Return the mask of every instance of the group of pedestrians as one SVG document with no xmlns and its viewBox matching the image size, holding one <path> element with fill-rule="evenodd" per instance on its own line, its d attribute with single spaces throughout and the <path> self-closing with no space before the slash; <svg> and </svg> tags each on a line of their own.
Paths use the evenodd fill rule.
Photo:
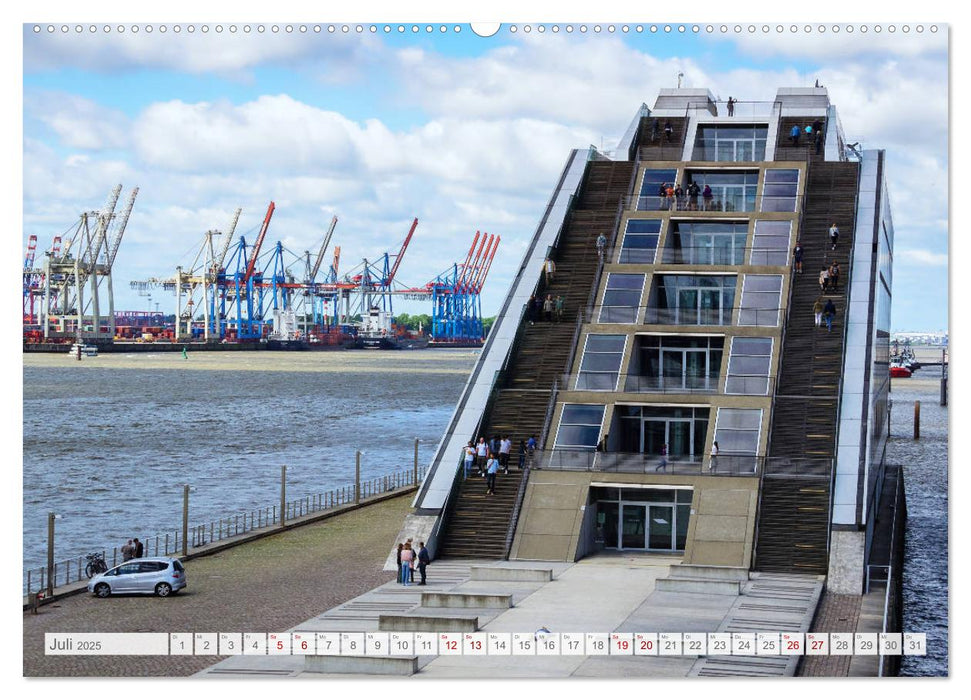
<svg viewBox="0 0 971 700">
<path fill-rule="evenodd" d="M 121 547 L 122 562 L 126 562 L 132 559 L 144 557 L 144 544 L 137 538 L 133 538 L 128 540 L 126 544 Z"/>
<path fill-rule="evenodd" d="M 697 183 L 692 180 L 685 189 L 680 183 L 661 183 L 658 190 L 659 209 L 671 211 L 699 211 L 699 195 L 703 199 L 703 211 L 712 211 L 714 207 L 714 195 L 708 183 L 703 188 Z"/>
<path fill-rule="evenodd" d="M 829 333 L 832 329 L 832 324 L 836 314 L 836 307 L 832 299 L 827 298 L 824 304 L 822 297 L 818 297 L 814 303 L 813 309 L 815 322 L 815 326 L 819 329 L 824 321 Z"/>
<path fill-rule="evenodd" d="M 670 143 L 673 141 L 674 131 L 672 124 L 668 119 L 661 128 L 657 119 L 653 119 L 651 129 L 651 139 L 652 143 L 657 143 L 660 134 L 662 131 L 666 142 Z"/>
<path fill-rule="evenodd" d="M 548 293 L 545 298 L 541 295 L 531 295 L 526 309 L 528 322 L 532 325 L 536 320 L 545 320 L 548 322 L 558 322 L 562 320 L 565 306 L 565 299 L 560 295 L 554 296 Z"/>
<path fill-rule="evenodd" d="M 821 152 L 823 141 L 823 122 L 817 119 L 810 125 L 803 127 L 796 125 L 792 126 L 789 136 L 792 142 L 793 146 L 799 146 L 800 140 L 805 135 L 805 141 L 807 145 L 814 144 L 816 154 Z"/>
<path fill-rule="evenodd" d="M 839 279 L 841 275 L 840 267 L 837 261 L 833 261 L 828 267 L 824 265 L 819 274 L 819 281 L 820 289 L 824 294 L 829 291 L 836 292 L 839 284 Z"/>
<path fill-rule="evenodd" d="M 504 474 L 509 474 L 509 464 L 512 448 L 512 441 L 508 435 L 501 437 L 496 435 L 489 441 L 483 436 L 474 444 L 470 441 L 463 450 L 465 479 L 470 479 L 474 475 L 478 477 L 485 477 L 487 481 L 487 495 L 494 495 L 496 476 L 501 469 Z M 518 466 L 521 471 L 535 451 L 537 445 L 536 436 L 530 436 L 529 440 L 520 440 L 518 451 Z"/>
<path fill-rule="evenodd" d="M 413 548 L 412 539 L 408 538 L 405 543 L 398 543 L 396 555 L 398 572 L 397 583 L 409 587 L 414 581 L 414 572 L 418 569 L 420 576 L 420 581 L 417 585 L 426 585 L 426 568 L 430 561 L 430 556 L 424 542 L 419 542 L 417 551 Z"/>
</svg>

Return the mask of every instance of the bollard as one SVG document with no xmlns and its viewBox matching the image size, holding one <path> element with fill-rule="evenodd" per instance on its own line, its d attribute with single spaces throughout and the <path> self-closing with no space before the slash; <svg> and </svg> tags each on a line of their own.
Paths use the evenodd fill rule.
<svg viewBox="0 0 971 700">
<path fill-rule="evenodd" d="M 418 483 L 419 459 L 419 439 L 416 437 L 414 440 L 414 484 L 417 485 Z"/>
<path fill-rule="evenodd" d="M 913 439 L 918 441 L 920 434 L 920 401 L 916 400 L 914 406 L 914 432 Z"/>
<path fill-rule="evenodd" d="M 183 504 L 182 537 L 183 544 L 182 551 L 182 556 L 187 556 L 188 525 L 189 521 L 189 492 L 190 486 L 186 484 L 183 491 Z"/>
<path fill-rule="evenodd" d="M 281 525 L 285 524 L 286 498 L 286 466 L 282 464 L 281 471 L 281 485 L 280 508 L 280 523 Z"/>
</svg>

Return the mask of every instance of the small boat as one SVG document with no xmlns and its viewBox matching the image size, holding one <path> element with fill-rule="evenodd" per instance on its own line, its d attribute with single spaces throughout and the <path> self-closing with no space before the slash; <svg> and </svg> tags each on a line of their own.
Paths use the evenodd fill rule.
<svg viewBox="0 0 971 700">
<path fill-rule="evenodd" d="M 911 377 L 912 371 L 908 367 L 898 363 L 892 363 L 890 366 L 890 374 L 891 378 L 906 378 Z"/>
<path fill-rule="evenodd" d="M 87 357 L 98 357 L 98 346 L 81 343 L 76 343 L 71 346 L 69 353 L 72 356 L 77 356 L 79 355 Z"/>
</svg>

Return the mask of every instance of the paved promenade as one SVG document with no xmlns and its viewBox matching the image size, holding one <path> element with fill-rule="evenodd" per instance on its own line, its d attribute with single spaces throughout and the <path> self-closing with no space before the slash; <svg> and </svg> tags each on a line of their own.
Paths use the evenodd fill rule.
<svg viewBox="0 0 971 700">
<path fill-rule="evenodd" d="M 741 584 L 741 595 L 714 595 L 708 592 L 658 591 L 656 580 L 667 577 L 679 557 L 638 554 L 602 554 L 573 563 L 449 560 L 431 563 L 426 587 L 403 587 L 392 581 L 284 631 L 297 632 L 334 631 L 378 631 L 379 615 L 477 617 L 480 632 L 532 632 L 544 626 L 552 632 L 673 631 L 719 632 L 750 631 L 808 631 L 822 587 L 821 577 L 760 575 Z M 631 677 L 678 678 L 697 676 L 793 676 L 797 658 L 688 656 L 676 657 L 566 656 L 439 656 L 417 658 L 420 678 L 555 678 L 578 677 L 616 678 Z M 304 657 L 231 656 L 197 675 L 203 677 L 360 678 L 365 676 L 349 674 L 322 674 L 306 670 Z M 420 605 L 422 592 L 511 595 L 513 608 L 425 608 Z M 552 569 L 554 580 L 547 582 L 470 580 L 470 567 Z"/>
<path fill-rule="evenodd" d="M 23 614 L 24 676 L 188 676 L 214 664 L 218 657 L 187 656 L 151 657 L 43 656 L 44 633 L 49 632 L 230 632 L 286 630 L 307 619 L 391 580 L 395 575 L 382 571 L 389 543 L 395 538 L 413 497 L 408 494 L 188 562 L 187 567 L 188 589 L 166 600 L 148 596 L 117 596 L 103 600 L 84 594 L 61 599 L 42 607 L 39 615 Z"/>
</svg>

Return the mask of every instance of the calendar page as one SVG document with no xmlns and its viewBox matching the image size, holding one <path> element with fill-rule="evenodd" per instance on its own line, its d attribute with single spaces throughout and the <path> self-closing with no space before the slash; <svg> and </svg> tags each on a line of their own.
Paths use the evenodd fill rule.
<svg viewBox="0 0 971 700">
<path fill-rule="evenodd" d="M 15 62 L 8 139 L 20 190 L 9 206 L 23 225 L 22 403 L 23 678 L 184 677 L 356 682 L 378 679 L 646 679 L 949 676 L 948 552 L 950 144 L 952 24 L 879 15 L 842 21 L 835 5 L 794 20 L 781 8 L 586 6 L 530 13 L 517 6 L 207 8 L 183 5 L 145 8 L 25 7 L 6 32 Z"/>
</svg>

